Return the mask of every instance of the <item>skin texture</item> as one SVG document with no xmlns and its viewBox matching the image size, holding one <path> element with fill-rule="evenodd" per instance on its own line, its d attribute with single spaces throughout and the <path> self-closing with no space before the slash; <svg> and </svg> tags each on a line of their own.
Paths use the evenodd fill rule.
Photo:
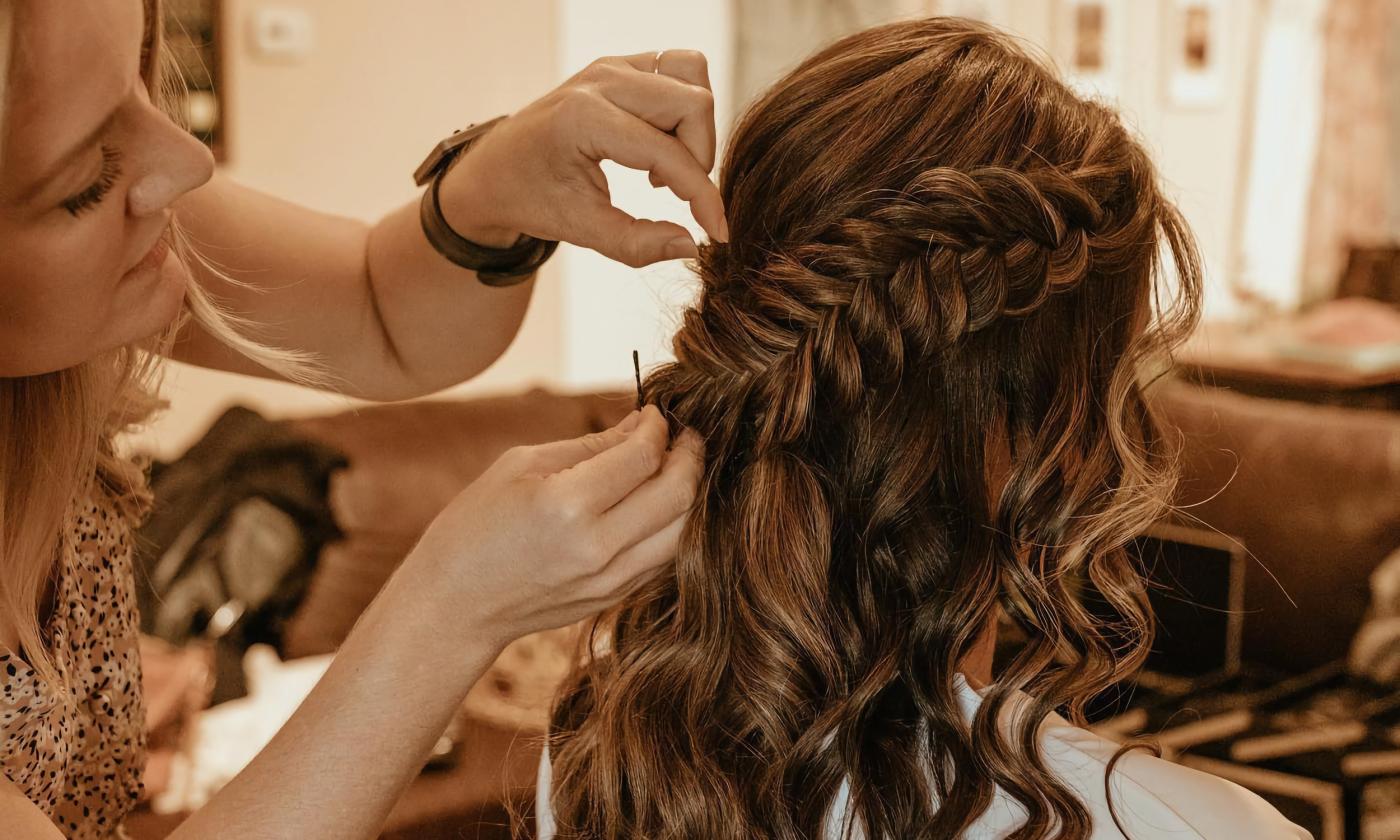
<svg viewBox="0 0 1400 840">
<path fill-rule="evenodd" d="M 401 400 L 454 384 L 488 365 L 513 338 L 531 289 L 489 290 L 430 250 L 407 205 L 372 227 L 309 211 L 213 177 L 210 154 L 152 105 L 141 76 L 144 11 L 140 0 L 14 0 L 16 57 L 9 77 L 0 169 L 0 376 L 19 377 L 60 370 L 159 332 L 176 318 L 189 282 L 221 282 L 170 253 L 141 266 L 174 218 L 255 288 L 214 287 L 236 312 L 274 329 L 282 346 L 319 353 L 355 396 Z M 615 602 L 670 562 L 697 485 L 701 443 L 692 432 L 675 434 L 652 406 L 603 433 L 508 452 L 441 513 L 357 624 L 325 677 L 267 749 L 213 801 L 174 833 L 173 838 L 372 838 L 464 696 L 506 643 L 528 633 L 577 621 Z M 523 233 L 571 241 L 636 265 L 695 253 L 695 245 L 667 251 L 680 226 L 631 220 L 612 208 L 594 174 L 602 157 L 648 168 L 654 179 L 687 198 L 711 236 L 724 236 L 722 208 L 706 174 L 713 162 L 713 112 L 703 75 L 703 56 L 675 51 L 656 79 L 638 56 L 606 59 L 506 122 L 444 181 L 445 212 L 463 235 L 499 245 Z M 0 825 L 19 840 L 62 836 L 13 784 L 0 777 Z M 176 358 L 233 371 L 274 377 L 190 332 L 177 347 Z M 415 699 L 414 714 L 404 715 L 404 696 Z M 461 336 L 475 339 L 463 354 Z"/>
</svg>

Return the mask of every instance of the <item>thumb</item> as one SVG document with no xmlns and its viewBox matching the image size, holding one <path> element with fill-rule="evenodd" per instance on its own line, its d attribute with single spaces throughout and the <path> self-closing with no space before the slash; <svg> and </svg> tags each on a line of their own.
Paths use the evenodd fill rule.
<svg viewBox="0 0 1400 840">
<path fill-rule="evenodd" d="M 639 423 L 642 412 L 634 410 L 613 427 L 597 432 L 589 433 L 576 438 L 539 445 L 531 448 L 530 471 L 547 475 L 557 473 L 574 466 L 623 442 Z"/>
<path fill-rule="evenodd" d="M 698 250 L 688 231 L 682 226 L 673 222 L 636 218 L 606 202 L 593 216 L 587 230 L 581 231 L 581 239 L 576 243 L 592 249 L 610 258 L 636 268 L 665 260 L 698 257 Z"/>
</svg>

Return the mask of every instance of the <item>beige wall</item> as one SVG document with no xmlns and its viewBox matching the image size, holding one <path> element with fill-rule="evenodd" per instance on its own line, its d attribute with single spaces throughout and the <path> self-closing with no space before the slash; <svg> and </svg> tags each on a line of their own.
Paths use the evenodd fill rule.
<svg viewBox="0 0 1400 840">
<path fill-rule="evenodd" d="M 509 4 L 474 0 L 415 0 L 406 4 L 374 0 L 225 0 L 228 158 L 225 170 L 245 184 L 324 210 L 371 221 L 416 194 L 410 173 L 434 142 L 468 122 L 514 110 L 549 90 L 556 82 L 553 0 L 518 0 Z M 351 400 L 265 380 L 171 364 L 163 391 L 173 407 L 130 445 L 168 458 L 181 453 L 229 405 L 242 402 L 272 417 L 329 411 L 355 404 Z M 472 383 L 444 393 L 508 389 L 556 378 L 561 366 L 559 291 L 555 267 L 546 267 L 520 336 L 498 363 Z M 249 14 L 261 6 L 298 7 L 312 14 L 315 46 L 305 59 L 291 64 L 261 59 L 248 48 Z"/>
</svg>

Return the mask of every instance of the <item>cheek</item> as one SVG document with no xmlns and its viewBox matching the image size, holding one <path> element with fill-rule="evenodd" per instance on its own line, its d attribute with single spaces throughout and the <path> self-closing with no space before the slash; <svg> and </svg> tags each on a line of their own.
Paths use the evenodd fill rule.
<svg viewBox="0 0 1400 840">
<path fill-rule="evenodd" d="M 122 272 L 122 218 L 110 218 L 79 220 L 60 218 L 21 230 L 12 230 L 0 223 L 0 240 L 7 244 L 0 252 L 0 317 L 12 334 L 31 335 L 61 330 L 77 342 L 82 334 L 94 337 L 101 325 L 97 323 Z"/>
<path fill-rule="evenodd" d="M 100 294 L 112 287 L 120 277 L 126 244 L 125 218 L 119 207 L 110 207 L 105 203 L 76 219 L 61 211 L 52 213 L 43 221 L 15 234 L 7 243 L 14 242 L 15 247 L 2 257 L 7 272 L 11 270 L 11 263 L 19 263 L 17 269 L 43 275 L 54 284 L 76 284 L 91 294 Z M 108 197 L 108 203 L 119 204 L 118 195 Z"/>
</svg>

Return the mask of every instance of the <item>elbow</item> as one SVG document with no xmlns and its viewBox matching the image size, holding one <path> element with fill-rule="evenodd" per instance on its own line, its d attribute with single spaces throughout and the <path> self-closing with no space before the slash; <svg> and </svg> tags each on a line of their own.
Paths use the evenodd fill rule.
<svg viewBox="0 0 1400 840">
<path fill-rule="evenodd" d="M 391 355 L 390 374 L 375 379 L 375 384 L 361 398 L 377 402 L 397 402 L 431 396 L 440 392 L 471 381 L 494 365 L 510 347 L 518 330 L 518 326 L 508 334 L 481 336 L 473 340 L 457 358 L 444 357 L 422 360 L 417 365 L 408 365 L 395 355 Z"/>
</svg>

